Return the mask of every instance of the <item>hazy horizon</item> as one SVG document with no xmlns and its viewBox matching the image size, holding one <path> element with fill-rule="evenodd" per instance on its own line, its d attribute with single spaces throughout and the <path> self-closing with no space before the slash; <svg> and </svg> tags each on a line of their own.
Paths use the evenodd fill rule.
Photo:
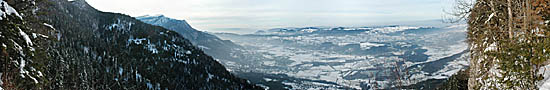
<svg viewBox="0 0 550 90">
<path fill-rule="evenodd" d="M 174 19 L 185 20 L 195 28 L 202 31 L 215 32 L 248 33 L 252 33 L 257 30 L 263 30 L 272 28 L 289 27 L 329 26 L 345 26 L 349 27 L 360 26 L 388 25 L 393 24 L 404 24 L 401 22 L 425 21 L 441 19 L 444 9 L 451 5 L 452 0 L 424 0 L 420 1 L 402 0 L 349 0 L 345 1 L 335 0 L 303 0 L 299 1 L 291 0 L 267 0 L 263 1 L 249 0 L 227 0 L 223 1 L 203 0 L 162 0 L 158 1 L 142 0 L 85 0 L 95 8 L 107 12 L 112 12 L 126 14 L 134 17 L 146 15 L 154 15 L 161 14 Z"/>
</svg>

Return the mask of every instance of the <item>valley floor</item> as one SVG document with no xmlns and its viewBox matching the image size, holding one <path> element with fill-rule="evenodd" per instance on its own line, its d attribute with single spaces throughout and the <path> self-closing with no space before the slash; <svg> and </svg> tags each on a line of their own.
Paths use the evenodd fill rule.
<svg viewBox="0 0 550 90">
<path fill-rule="evenodd" d="M 242 50 L 250 61 L 228 61 L 220 60 L 224 65 L 234 72 L 243 77 L 267 87 L 281 87 L 273 83 L 283 84 L 282 86 L 294 89 L 325 88 L 353 88 L 357 89 L 378 87 L 379 88 L 391 88 L 397 85 L 410 85 L 429 80 L 442 80 L 447 78 L 468 66 L 468 54 L 467 45 L 464 41 L 466 36 L 464 24 L 445 27 L 419 27 L 397 26 L 390 26 L 366 28 L 348 28 L 344 30 L 332 30 L 333 28 L 297 28 L 254 34 L 242 35 L 218 33 L 214 34 L 224 39 L 231 40 L 247 48 L 247 50 Z M 258 77 L 251 77 L 250 74 L 259 75 Z M 394 82 L 399 79 L 401 82 Z M 295 30 L 291 32 L 287 31 Z"/>
</svg>

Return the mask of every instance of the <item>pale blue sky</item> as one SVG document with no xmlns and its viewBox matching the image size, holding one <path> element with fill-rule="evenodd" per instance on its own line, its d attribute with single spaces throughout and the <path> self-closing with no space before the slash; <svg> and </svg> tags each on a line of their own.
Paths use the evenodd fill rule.
<svg viewBox="0 0 550 90">
<path fill-rule="evenodd" d="M 187 20 L 193 27 L 203 31 L 218 32 L 251 33 L 256 30 L 283 27 L 325 26 L 368 26 L 390 24 L 396 24 L 404 22 L 440 19 L 443 14 L 442 10 L 451 6 L 452 0 L 85 0 L 93 6 L 101 11 L 122 13 L 132 16 L 163 14 L 168 17 L 185 20 Z"/>
</svg>

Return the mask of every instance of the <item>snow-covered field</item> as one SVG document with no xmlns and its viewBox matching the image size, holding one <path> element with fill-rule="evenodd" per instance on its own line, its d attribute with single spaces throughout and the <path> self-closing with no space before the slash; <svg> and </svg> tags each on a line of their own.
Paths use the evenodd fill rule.
<svg viewBox="0 0 550 90">
<path fill-rule="evenodd" d="M 326 81 L 324 82 L 313 82 L 321 84 L 313 86 L 322 86 L 328 82 L 342 86 L 360 89 L 370 85 L 374 82 L 380 84 L 375 87 L 390 88 L 395 85 L 391 83 L 398 78 L 393 78 L 397 74 L 410 80 L 404 82 L 405 86 L 429 79 L 444 79 L 464 68 L 468 66 L 467 55 L 467 45 L 464 41 L 466 37 L 464 25 L 454 25 L 452 26 L 438 28 L 434 27 L 389 26 L 381 27 L 351 27 L 340 29 L 322 27 L 318 28 L 295 28 L 274 30 L 258 34 L 246 35 L 239 35 L 217 34 L 220 38 L 231 40 L 246 47 L 251 48 L 246 51 L 252 54 L 260 54 L 259 59 L 249 63 L 257 63 L 262 65 L 252 66 L 242 66 L 234 62 L 230 64 L 222 62 L 232 70 L 243 70 L 271 74 L 283 74 L 293 77 L 311 80 Z M 303 82 L 291 82 L 287 81 L 282 84 L 293 86 L 294 88 L 305 87 Z M 392 72 L 395 68 L 399 68 L 402 72 Z"/>
</svg>

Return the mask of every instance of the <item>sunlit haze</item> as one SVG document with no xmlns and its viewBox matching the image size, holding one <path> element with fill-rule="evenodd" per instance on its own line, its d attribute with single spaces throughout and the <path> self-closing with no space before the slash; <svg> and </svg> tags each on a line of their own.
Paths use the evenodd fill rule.
<svg viewBox="0 0 550 90">
<path fill-rule="evenodd" d="M 145 15 L 155 15 L 162 14 L 168 17 L 183 20 L 187 20 L 193 27 L 202 31 L 217 32 L 252 33 L 257 30 L 281 27 L 327 26 L 365 26 L 374 25 L 393 24 L 405 21 L 432 20 L 442 18 L 444 8 L 450 6 L 451 0 L 86 0 L 94 7 L 102 11 L 122 13 L 135 17 Z"/>
</svg>

